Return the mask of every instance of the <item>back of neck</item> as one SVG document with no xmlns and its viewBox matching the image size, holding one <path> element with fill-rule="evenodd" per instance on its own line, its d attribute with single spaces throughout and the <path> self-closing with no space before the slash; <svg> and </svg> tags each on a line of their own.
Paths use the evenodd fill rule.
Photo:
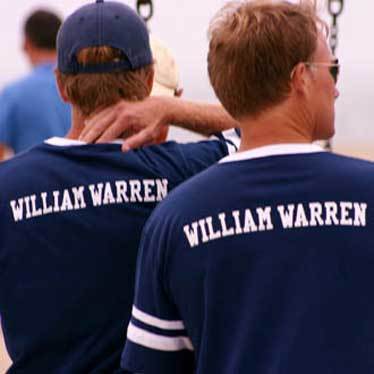
<svg viewBox="0 0 374 374">
<path fill-rule="evenodd" d="M 30 54 L 29 55 L 29 56 L 32 66 L 36 67 L 40 65 L 47 64 L 55 64 L 56 62 L 57 56 L 55 51 L 42 50 L 38 50 L 40 51 Z"/>
<path fill-rule="evenodd" d="M 250 117 L 240 121 L 241 135 L 241 141 L 240 152 L 267 145 L 287 143 L 311 143 L 313 140 L 313 122 L 306 114 L 301 111 L 294 111 L 283 108 L 274 108 L 255 117 Z"/>
<path fill-rule="evenodd" d="M 66 138 L 76 140 L 78 140 L 85 126 L 86 117 L 85 116 L 81 114 L 81 112 L 74 107 L 72 107 L 71 127 L 67 135 L 66 134 Z"/>
</svg>

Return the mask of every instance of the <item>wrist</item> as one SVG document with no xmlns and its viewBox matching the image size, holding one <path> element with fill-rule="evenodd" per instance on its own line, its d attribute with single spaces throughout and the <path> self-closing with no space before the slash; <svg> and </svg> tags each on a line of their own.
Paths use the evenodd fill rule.
<svg viewBox="0 0 374 374">
<path fill-rule="evenodd" d="M 178 118 L 180 115 L 180 108 L 179 104 L 181 100 L 177 98 L 169 97 L 158 97 L 157 100 L 159 100 L 159 105 L 161 106 L 161 110 L 160 111 L 162 119 L 162 123 L 165 125 L 173 124 L 178 122 Z"/>
</svg>

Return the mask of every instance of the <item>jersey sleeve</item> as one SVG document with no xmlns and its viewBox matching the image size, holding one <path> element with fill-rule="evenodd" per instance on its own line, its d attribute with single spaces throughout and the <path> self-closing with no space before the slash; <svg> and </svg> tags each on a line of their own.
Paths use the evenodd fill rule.
<svg viewBox="0 0 374 374">
<path fill-rule="evenodd" d="M 189 173 L 188 178 L 198 173 L 219 161 L 221 158 L 234 153 L 238 150 L 240 139 L 234 130 L 229 130 L 222 133 L 217 134 L 211 137 L 210 140 L 201 142 L 182 145 L 183 149 L 183 154 L 185 158 L 186 169 Z"/>
<path fill-rule="evenodd" d="M 169 188 L 173 189 L 188 179 L 206 169 L 216 163 L 224 157 L 237 151 L 239 146 L 240 136 L 233 130 L 216 135 L 209 140 L 192 143 L 181 144 L 174 142 L 167 142 L 160 145 L 150 146 L 136 151 L 143 165 L 147 165 L 151 169 L 154 174 L 166 177 L 169 182 Z"/>
<path fill-rule="evenodd" d="M 131 319 L 127 331 L 127 342 L 122 355 L 121 368 L 135 373 L 150 374 L 192 374 L 194 370 L 194 362 L 193 345 L 187 334 L 185 327 L 177 308 L 168 293 L 164 262 L 166 241 L 165 225 L 154 225 L 151 221 L 155 222 L 160 221 L 156 214 L 154 220 L 150 220 L 143 232 L 139 253 L 137 270 L 135 296 Z"/>
</svg>

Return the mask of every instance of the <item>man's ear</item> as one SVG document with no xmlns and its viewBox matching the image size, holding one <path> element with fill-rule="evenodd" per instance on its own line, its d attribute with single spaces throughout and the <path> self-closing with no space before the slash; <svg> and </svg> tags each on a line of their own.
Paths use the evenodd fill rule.
<svg viewBox="0 0 374 374">
<path fill-rule="evenodd" d="M 149 96 L 151 93 L 153 88 L 155 72 L 154 68 L 152 66 L 152 70 L 151 68 L 147 77 L 147 86 L 149 90 Z"/>
<path fill-rule="evenodd" d="M 29 48 L 29 42 L 27 37 L 25 37 L 23 41 L 22 48 L 25 53 L 27 53 L 27 52 Z"/>
<path fill-rule="evenodd" d="M 291 74 L 291 84 L 292 90 L 298 94 L 304 95 L 308 95 L 310 87 L 311 81 L 311 76 L 310 71 L 307 66 L 303 63 L 298 63 L 294 68 Z"/>
<path fill-rule="evenodd" d="M 23 44 L 23 48 L 24 52 L 28 54 L 29 53 L 33 53 L 33 52 L 35 49 L 35 47 L 31 39 L 26 35 L 24 37 Z"/>
<path fill-rule="evenodd" d="M 61 78 L 60 74 L 56 71 L 55 70 L 56 83 L 58 90 L 60 96 L 64 103 L 70 103 L 70 101 L 68 95 L 67 95 L 65 86 L 62 81 Z"/>
<path fill-rule="evenodd" d="M 182 97 L 184 90 L 183 88 L 179 88 L 175 90 L 175 92 L 174 96 L 178 98 Z"/>
</svg>

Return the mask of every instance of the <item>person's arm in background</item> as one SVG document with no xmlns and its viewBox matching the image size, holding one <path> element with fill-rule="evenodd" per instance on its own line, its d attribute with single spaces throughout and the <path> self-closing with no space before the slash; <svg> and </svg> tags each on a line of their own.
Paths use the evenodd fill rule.
<svg viewBox="0 0 374 374">
<path fill-rule="evenodd" d="M 135 134 L 126 138 L 123 145 L 123 150 L 127 150 L 155 143 L 165 126 L 172 125 L 196 132 L 208 136 L 212 134 L 236 127 L 237 123 L 220 105 L 201 103 L 166 97 L 150 97 L 140 102 L 131 103 L 123 101 L 111 107 L 104 110 L 88 121 L 85 129 L 79 139 L 89 143 L 96 142 L 106 142 L 111 141 L 120 137 L 125 133 Z"/>
<path fill-rule="evenodd" d="M 11 147 L 10 130 L 12 125 L 11 112 L 12 112 L 11 107 L 11 102 L 5 90 L 0 95 L 0 162 L 6 160 L 10 158 L 14 155 L 14 151 Z"/>
</svg>

